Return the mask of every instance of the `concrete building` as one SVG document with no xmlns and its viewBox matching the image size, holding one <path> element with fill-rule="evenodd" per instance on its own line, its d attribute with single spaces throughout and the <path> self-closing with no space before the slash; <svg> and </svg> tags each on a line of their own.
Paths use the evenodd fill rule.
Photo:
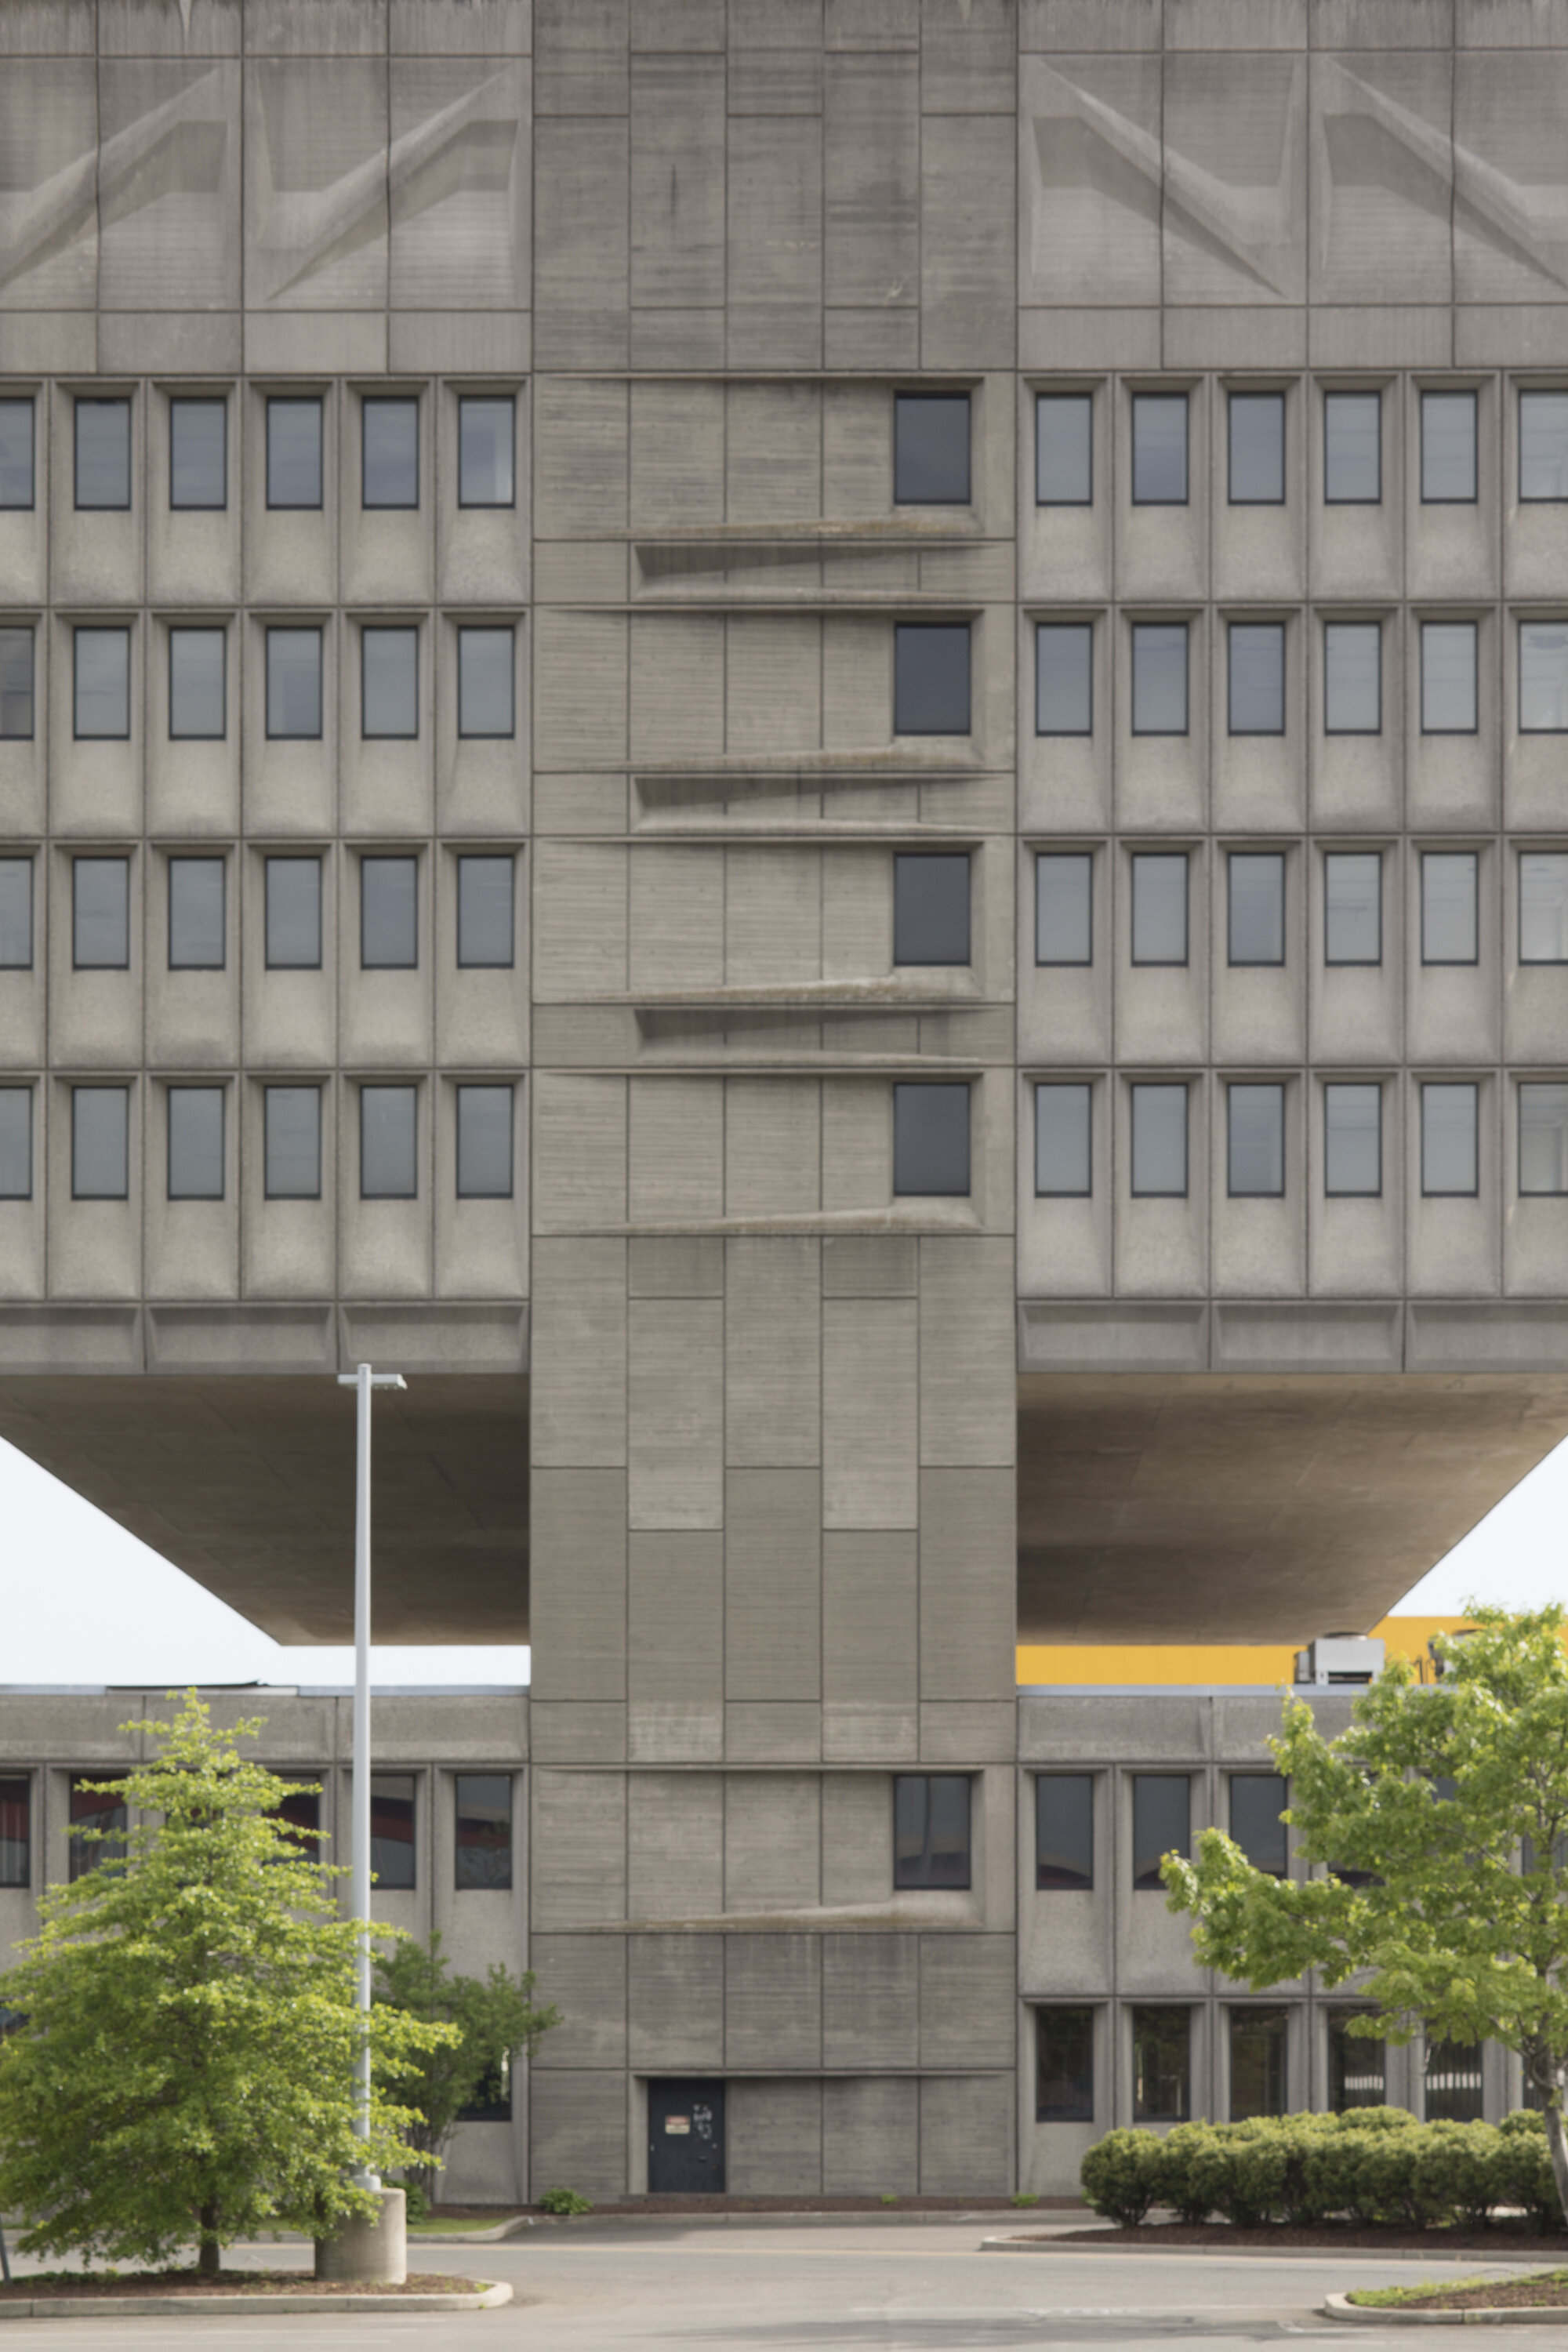
<svg viewBox="0 0 1568 2352">
<path fill-rule="evenodd" d="M 328 1376 L 365 1355 L 410 1375 L 382 1445 L 381 1638 L 533 1641 L 529 1918 L 536 1963 L 576 1990 L 531 2101 L 534 2164 L 598 2191 L 639 2179 L 650 2084 L 727 2081 L 731 2164 L 828 2185 L 1007 2186 L 1019 2166 L 1016 1643 L 1294 1641 L 1373 1622 L 1568 1426 L 1568 824 L 1556 747 L 1568 716 L 1568 326 L 1563 0 L 16 0 L 0 13 L 0 1431 L 285 1638 L 341 1639 L 349 1607 L 347 1408 Z"/>
</svg>

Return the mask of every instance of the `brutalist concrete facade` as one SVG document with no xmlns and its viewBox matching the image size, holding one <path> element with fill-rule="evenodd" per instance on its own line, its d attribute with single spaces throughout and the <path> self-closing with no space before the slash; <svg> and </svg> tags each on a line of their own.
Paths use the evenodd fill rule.
<svg viewBox="0 0 1568 2352">
<path fill-rule="evenodd" d="M 1378 1615 L 1568 1420 L 1567 1193 L 1521 1188 L 1517 1085 L 1558 1082 L 1568 966 L 1520 957 L 1518 859 L 1568 848 L 1557 737 L 1520 724 L 1519 630 L 1568 606 L 1557 507 L 1519 499 L 1520 393 L 1568 384 L 1563 0 L 15 0 L 0 13 L 0 396 L 33 404 L 34 494 L 0 513 L 1 624 L 28 641 L 35 717 L 0 743 L 0 826 L 31 869 L 31 959 L 0 973 L 0 1050 L 31 1102 L 26 1183 L 0 1203 L 0 1426 L 263 1621 L 323 1639 L 342 1631 L 344 1491 L 324 1375 L 368 1353 L 427 1383 L 388 1417 L 383 1633 L 533 1638 L 531 1935 L 541 1973 L 571 1978 L 572 2018 L 537 2071 L 534 2167 L 595 2193 L 641 2184 L 650 2079 L 727 2079 L 732 2186 L 1004 2189 L 1020 2163 L 1015 1678 L 1021 1557 L 1030 1627 L 1297 1639 Z M 975 1835 L 969 1889 L 893 1890 L 893 1774 L 968 1775 Z M 971 859 L 971 954 L 962 965 L 894 963 L 894 856 L 935 848 Z M 933 1079 L 969 1089 L 968 1190 L 894 1192 L 893 1090 Z M 968 395 L 968 499 L 895 500 L 894 403 L 907 390 Z M 895 633 L 913 624 L 968 631 L 969 725 L 950 734 L 896 730 Z M 1090 858 L 1094 950 L 1078 966 L 1036 963 L 1036 855 Z M 1232 968 L 1226 898 L 1233 853 L 1283 859 L 1281 960 Z M 1037 732 L 1036 629 L 1089 627 L 1093 721 L 1076 735 Z M 1324 856 L 1379 854 L 1379 960 L 1325 959 Z M 169 968 L 170 860 L 223 861 L 222 965 Z M 1376 627 L 1383 688 L 1375 731 L 1327 731 L 1324 630 Z M 1088 503 L 1040 503 L 1036 399 L 1066 392 L 1091 404 Z M 1282 399 L 1281 496 L 1231 503 L 1228 399 L 1251 390 Z M 512 961 L 458 961 L 459 860 L 514 860 Z M 363 503 L 367 397 L 416 403 L 417 495 L 398 510 Z M 168 1198 L 171 1098 L 192 1086 L 221 1092 L 222 1176 L 207 1198 Z M 223 505 L 171 506 L 171 403 L 225 403 Z M 1233 735 L 1225 652 L 1232 625 L 1280 633 L 1281 730 Z M 1423 499 L 1423 394 L 1474 393 L 1475 497 Z M 1474 858 L 1474 960 L 1422 961 L 1421 858 Z M 360 899 L 369 857 L 413 861 L 416 959 L 367 970 Z M 1088 1189 L 1038 1192 L 1036 1087 L 1089 1086 Z M 1186 857 L 1185 960 L 1134 960 L 1133 859 Z M 1327 1192 L 1325 1087 L 1377 1089 L 1377 1187 Z M 79 508 L 78 402 L 128 404 L 128 504 Z M 223 633 L 222 729 L 171 740 L 171 636 Z M 1325 499 L 1326 400 L 1375 394 L 1376 499 Z M 268 859 L 321 859 L 319 954 L 268 961 Z M 1279 1184 L 1237 1193 L 1226 1171 L 1231 1085 L 1279 1089 Z M 268 499 L 268 403 L 321 403 L 320 504 Z M 396 628 L 417 648 L 414 731 L 365 739 L 366 633 Z M 1183 1184 L 1135 1188 L 1128 1144 L 1137 1087 L 1183 1090 Z M 72 916 L 81 858 L 125 862 L 126 953 L 84 969 Z M 1133 498 L 1134 403 L 1185 398 L 1183 499 Z M 510 1187 L 459 1185 L 462 1090 L 510 1088 Z M 1131 687 L 1140 631 L 1185 631 L 1184 727 L 1143 731 Z M 1474 727 L 1424 729 L 1423 631 L 1460 632 L 1474 652 Z M 462 402 L 515 404 L 509 498 L 463 497 Z M 268 647 L 273 632 L 320 633 L 318 731 L 274 725 Z M 1423 1181 L 1423 1087 L 1466 1089 L 1474 1184 Z M 314 1099 L 318 1183 L 267 1183 L 268 1089 Z M 81 630 L 125 635 L 125 728 L 81 726 Z M 124 1183 L 87 1199 L 72 1138 L 122 1089 Z M 411 1183 L 370 1180 L 379 1087 L 412 1101 Z M 1239 1508 L 1228 1486 L 1244 1411 L 1267 1423 L 1272 1469 Z M 467 723 L 461 679 L 474 632 L 492 666 L 486 724 Z M 1019 1412 L 1037 1481 L 1019 1542 Z"/>
</svg>

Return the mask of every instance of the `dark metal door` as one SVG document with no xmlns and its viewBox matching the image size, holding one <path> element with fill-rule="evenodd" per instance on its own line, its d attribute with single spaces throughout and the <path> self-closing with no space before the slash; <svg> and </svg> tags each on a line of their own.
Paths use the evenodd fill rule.
<svg viewBox="0 0 1568 2352">
<path fill-rule="evenodd" d="M 697 2080 L 666 2080 L 648 2083 L 649 2139 L 648 2187 L 650 2193 L 721 2193 L 724 2189 L 724 2085 L 721 2082 Z"/>
</svg>

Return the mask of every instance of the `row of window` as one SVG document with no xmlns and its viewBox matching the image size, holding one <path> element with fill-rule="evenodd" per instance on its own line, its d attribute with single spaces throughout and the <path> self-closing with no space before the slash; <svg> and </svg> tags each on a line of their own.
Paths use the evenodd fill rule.
<svg viewBox="0 0 1568 2352">
<path fill-rule="evenodd" d="M 1193 2118 L 1194 2011 L 1189 2004 L 1140 2003 L 1131 2006 L 1132 2113 L 1135 2123 L 1183 2122 Z M 1095 2122 L 1095 2030 L 1097 2004 L 1040 2005 L 1036 2011 L 1037 2068 L 1036 2117 L 1041 2122 Z M 1289 2011 L 1280 2005 L 1237 2004 L 1227 2010 L 1229 2115 L 1232 2121 L 1289 2113 Z M 1352 2031 L 1354 2021 L 1372 2011 L 1337 2004 L 1327 2015 L 1328 2110 L 1335 2114 L 1384 2105 L 1387 2099 L 1387 2054 L 1383 2039 Z M 1430 2041 L 1425 2046 L 1423 2109 L 1426 2120 L 1471 2121 L 1483 2116 L 1482 2045 Z"/>
<path fill-rule="evenodd" d="M 419 628 L 415 625 L 364 625 L 359 630 L 361 736 L 367 740 L 416 740 L 420 733 Z M 223 741 L 228 733 L 227 631 L 222 627 L 176 625 L 167 630 L 168 690 L 168 740 Z M 132 632 L 128 626 L 92 624 L 72 628 L 72 727 L 78 740 L 126 740 L 132 733 Z M 516 629 L 510 625 L 457 626 L 457 733 L 463 740 L 510 739 L 516 734 Z M 264 730 L 268 740 L 319 740 L 323 737 L 323 629 L 318 625 L 265 627 Z M 31 625 L 0 627 L 0 740 L 31 740 L 36 731 L 35 630 Z"/>
<path fill-rule="evenodd" d="M 1326 621 L 1322 627 L 1323 727 L 1329 736 L 1377 736 L 1383 731 L 1383 624 L 1374 621 Z M 1130 624 L 1131 730 L 1134 736 L 1186 735 L 1191 730 L 1190 625 L 1184 621 Z M 1479 727 L 1479 624 L 1471 619 L 1419 622 L 1420 726 L 1423 735 L 1477 734 Z M 1093 676 L 1095 623 L 1083 621 L 1037 623 L 1036 634 L 1036 732 L 1042 737 L 1091 737 L 1095 730 Z M 1286 625 L 1281 622 L 1227 624 L 1227 732 L 1236 736 L 1283 736 L 1286 732 Z M 1531 619 L 1518 622 L 1518 727 L 1521 733 L 1568 732 L 1568 621 Z"/>
<path fill-rule="evenodd" d="M 172 1201 L 222 1201 L 227 1196 L 226 1086 L 171 1081 L 165 1087 L 167 1198 Z M 359 1192 L 363 1200 L 413 1200 L 419 1194 L 419 1085 L 406 1082 L 359 1083 Z M 322 1190 L 323 1087 L 318 1084 L 267 1083 L 261 1087 L 264 1194 L 275 1200 L 319 1200 Z M 485 1081 L 455 1085 L 455 1192 L 458 1199 L 507 1199 L 514 1194 L 515 1089 L 511 1084 Z M 71 1085 L 71 1197 L 84 1201 L 124 1201 L 130 1194 L 131 1089 L 128 1084 L 93 1083 Z M 0 1084 L 0 1200 L 26 1201 L 34 1195 L 34 1089 L 30 1085 Z"/>
<path fill-rule="evenodd" d="M 1095 1775 L 1090 1773 L 1042 1773 L 1036 1776 L 1036 1886 L 1043 1892 L 1089 1892 L 1095 1887 Z M 1167 1853 L 1189 1853 L 1191 1840 L 1191 1780 L 1186 1774 L 1133 1773 L 1131 1780 L 1131 1885 L 1135 1890 L 1164 1892 L 1159 1864 Z M 1279 1878 L 1288 1874 L 1287 1826 L 1282 1816 L 1288 1800 L 1285 1778 L 1272 1772 L 1238 1772 L 1228 1774 L 1228 1833 L 1253 1867 Z"/>
<path fill-rule="evenodd" d="M 229 502 L 228 403 L 223 395 L 175 396 L 169 402 L 169 506 L 174 510 L 224 510 Z M 361 501 L 365 509 L 415 509 L 421 504 L 419 399 L 410 394 L 364 394 L 361 401 Z M 79 511 L 127 510 L 132 504 L 132 410 L 130 397 L 78 395 L 73 403 L 73 501 Z M 320 396 L 286 394 L 266 400 L 266 502 L 273 509 L 320 510 L 323 503 L 323 401 Z M 511 395 L 487 394 L 458 397 L 458 491 L 459 507 L 510 508 L 515 505 L 515 400 Z M 0 399 L 0 509 L 31 509 L 37 503 L 36 407 L 30 396 Z"/>
<path fill-rule="evenodd" d="M 513 1780 L 510 1774 L 459 1773 L 453 1778 L 455 1885 L 458 1889 L 510 1889 L 513 1883 Z M 374 1773 L 372 1778 L 372 1865 L 381 1888 L 410 1889 L 416 1885 L 416 1774 Z M 72 1882 L 106 1859 L 124 1857 L 128 1809 L 113 1794 L 88 1785 L 88 1776 L 71 1775 L 68 1800 L 68 1870 Z M 32 1782 L 29 1775 L 0 1776 L 0 1887 L 28 1888 L 33 1872 Z M 279 1813 L 307 1854 L 316 1854 L 321 1829 L 321 1798 L 307 1790 L 285 1798 Z"/>
<path fill-rule="evenodd" d="M 1327 390 L 1323 392 L 1322 498 L 1329 505 L 1377 505 L 1383 499 L 1383 393 L 1372 390 Z M 1287 496 L 1286 396 L 1281 391 L 1230 391 L 1227 404 L 1227 499 L 1231 505 L 1280 505 Z M 1185 506 L 1190 496 L 1189 396 L 1184 391 L 1132 393 L 1131 406 L 1131 503 Z M 1433 390 L 1420 394 L 1420 497 L 1426 504 L 1474 504 L 1478 498 L 1478 395 L 1473 389 Z M 1087 506 L 1094 503 L 1093 396 L 1083 393 L 1042 393 L 1037 396 L 1036 497 L 1041 506 Z M 1568 390 L 1521 390 L 1519 399 L 1518 497 L 1524 503 L 1568 500 Z"/>
<path fill-rule="evenodd" d="M 459 969 L 510 969 L 515 965 L 515 858 L 503 853 L 464 853 L 456 857 L 456 962 Z M 264 956 L 268 969 L 321 969 L 323 957 L 323 859 L 319 854 L 288 853 L 263 857 Z M 360 961 L 363 969 L 416 969 L 419 962 L 418 857 L 411 853 L 360 856 Z M 170 970 L 223 970 L 227 963 L 226 862 L 222 856 L 171 855 L 168 860 L 168 963 Z M 76 970 L 128 970 L 132 949 L 130 856 L 93 854 L 72 857 L 72 961 Z M 30 969 L 35 959 L 34 857 L 0 857 L 0 971 Z"/>
<path fill-rule="evenodd" d="M 1327 1198 L 1381 1198 L 1384 1186 L 1384 1085 L 1378 1081 L 1330 1081 L 1321 1089 L 1322 1182 Z M 1133 1082 L 1128 1088 L 1128 1166 L 1130 1192 L 1133 1198 L 1185 1198 L 1189 1192 L 1191 1087 L 1187 1081 Z M 1475 1197 L 1480 1186 L 1480 1088 L 1475 1081 L 1420 1081 L 1419 1146 L 1420 1191 L 1426 1197 Z M 1095 1193 L 1093 1082 L 1050 1080 L 1035 1087 L 1035 1186 L 1037 1198 L 1089 1198 Z M 1286 1193 L 1286 1086 L 1281 1082 L 1226 1082 L 1226 1187 L 1230 1197 L 1282 1198 Z M 1568 1082 L 1521 1080 L 1516 1085 L 1518 1192 L 1522 1197 L 1568 1195 Z"/>
</svg>

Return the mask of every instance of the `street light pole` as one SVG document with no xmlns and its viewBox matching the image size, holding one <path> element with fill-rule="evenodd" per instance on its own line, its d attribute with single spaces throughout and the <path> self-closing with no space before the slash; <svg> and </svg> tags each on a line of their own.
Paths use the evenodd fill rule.
<svg viewBox="0 0 1568 2352">
<path fill-rule="evenodd" d="M 371 1391 L 376 1388 L 406 1389 L 402 1374 L 374 1372 L 369 1363 L 361 1363 L 354 1373 L 338 1375 L 338 1384 L 357 1389 L 357 1413 L 354 1608 L 355 1687 L 353 1734 L 351 1906 L 357 1926 L 355 2004 L 363 2023 L 355 2063 L 358 2090 L 356 2130 L 361 2139 L 368 2142 L 370 2127 L 371 2058 L 368 2027 L 371 1975 L 370 1928 L 371 1890 L 371 1743 L 369 1668 L 371 1629 Z M 356 2186 L 379 2189 L 382 2180 L 365 2163 L 354 2174 Z"/>
</svg>

